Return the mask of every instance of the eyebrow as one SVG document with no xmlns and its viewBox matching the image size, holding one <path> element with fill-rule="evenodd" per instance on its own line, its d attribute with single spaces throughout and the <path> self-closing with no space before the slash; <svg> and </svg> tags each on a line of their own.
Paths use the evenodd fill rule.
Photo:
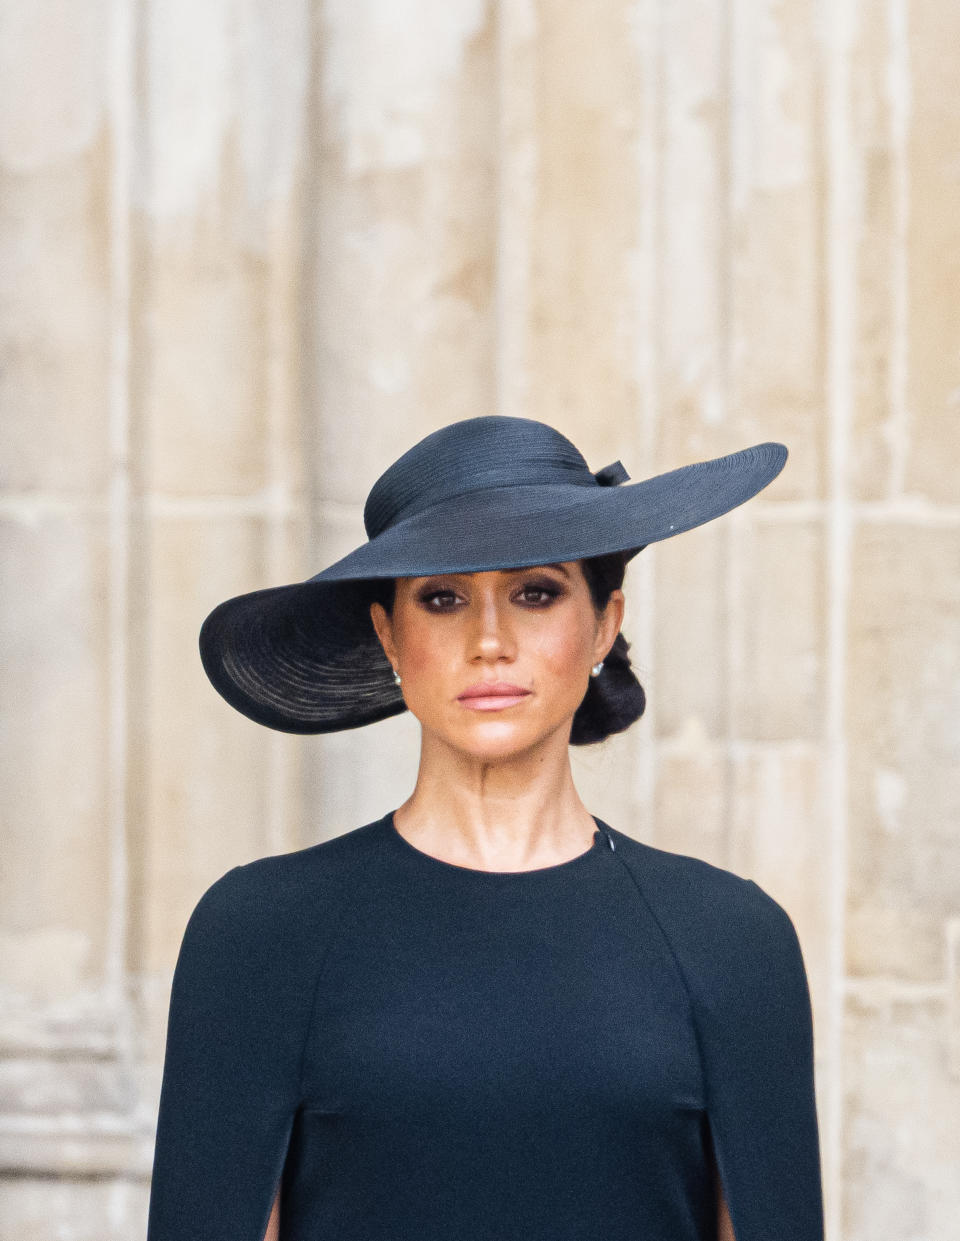
<svg viewBox="0 0 960 1241">
<path fill-rule="evenodd" d="M 546 568 L 555 569 L 569 579 L 570 575 L 567 569 L 560 563 L 552 562 L 547 564 L 539 565 L 523 566 L 515 568 L 507 568 L 500 571 L 510 574 L 520 574 L 532 572 L 540 568 Z M 472 576 L 468 573 L 441 573 L 428 575 L 434 577 L 453 577 Z"/>
<path fill-rule="evenodd" d="M 553 562 L 540 566 L 536 565 L 504 570 L 505 572 L 518 573 L 522 573 L 531 571 L 539 567 L 546 568 L 556 569 L 565 576 L 570 577 L 567 569 L 560 563 Z"/>
</svg>

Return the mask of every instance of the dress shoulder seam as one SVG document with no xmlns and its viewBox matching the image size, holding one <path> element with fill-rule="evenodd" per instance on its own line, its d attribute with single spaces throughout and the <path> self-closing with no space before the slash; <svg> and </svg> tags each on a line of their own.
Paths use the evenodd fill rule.
<svg viewBox="0 0 960 1241">
<path fill-rule="evenodd" d="M 340 899 L 336 903 L 336 921 L 329 935 L 316 970 L 299 1059 L 298 1082 L 298 1097 L 302 1104 L 304 1097 L 304 1077 L 306 1065 L 306 1054 L 314 1024 L 321 982 L 334 944 L 341 934 L 344 921 L 343 915 L 348 903 L 350 892 L 349 879 L 344 879 L 341 886 Z"/>
<path fill-rule="evenodd" d="M 658 928 L 673 961 L 686 996 L 690 1011 L 701 1074 L 701 1086 L 704 1099 L 708 1098 L 708 1091 L 706 1067 L 696 1006 L 686 973 L 671 939 L 643 889 L 631 865 L 624 857 L 620 859 L 641 900 Z"/>
</svg>

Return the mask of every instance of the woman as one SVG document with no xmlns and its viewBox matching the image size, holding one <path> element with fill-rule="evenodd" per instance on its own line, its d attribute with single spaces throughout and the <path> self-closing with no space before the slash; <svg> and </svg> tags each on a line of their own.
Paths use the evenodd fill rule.
<svg viewBox="0 0 960 1241">
<path fill-rule="evenodd" d="M 234 867 L 204 892 L 187 923 L 172 986 L 147 1241 L 648 1241 L 822 1241 L 823 1225 L 810 1000 L 800 946 L 790 916 L 755 883 L 702 860 L 653 848 L 591 815 L 573 786 L 568 745 L 593 743 L 632 724 L 645 706 L 621 631 L 624 566 L 642 548 L 719 516 L 761 490 L 783 467 L 787 450 L 770 443 L 630 485 L 620 461 L 592 474 L 579 450 L 555 429 L 530 419 L 487 417 L 458 422 L 425 437 L 378 478 L 363 509 L 368 542 L 306 582 L 251 592 L 217 605 L 200 630 L 201 659 L 214 686 L 235 708 L 267 727 L 309 734 L 352 728 L 410 709 L 422 727 L 416 788 L 399 808 L 314 846 Z"/>
</svg>

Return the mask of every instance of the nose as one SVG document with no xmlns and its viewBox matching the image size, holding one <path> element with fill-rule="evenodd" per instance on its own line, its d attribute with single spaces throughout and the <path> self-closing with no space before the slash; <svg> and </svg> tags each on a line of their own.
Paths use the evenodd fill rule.
<svg viewBox="0 0 960 1241">
<path fill-rule="evenodd" d="M 514 637 L 508 611 L 509 602 L 501 599 L 495 587 L 484 588 L 475 586 L 470 605 L 470 625 L 468 659 L 473 659 L 478 655 L 485 660 L 514 657 Z"/>
</svg>

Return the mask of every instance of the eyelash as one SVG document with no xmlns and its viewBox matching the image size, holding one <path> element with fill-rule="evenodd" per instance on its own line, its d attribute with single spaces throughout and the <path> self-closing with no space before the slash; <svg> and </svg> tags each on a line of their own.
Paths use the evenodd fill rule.
<svg viewBox="0 0 960 1241">
<path fill-rule="evenodd" d="M 531 609 L 539 609 L 549 607 L 553 600 L 561 596 L 563 591 L 552 586 L 532 583 L 527 583 L 521 588 L 520 595 L 531 591 L 548 597 L 541 602 L 522 605 Z M 453 596 L 457 593 L 448 589 L 435 589 L 426 591 L 419 596 L 419 600 L 429 611 L 442 612 L 453 611 L 452 607 L 430 607 L 430 602 L 435 598 L 443 596 Z"/>
</svg>

